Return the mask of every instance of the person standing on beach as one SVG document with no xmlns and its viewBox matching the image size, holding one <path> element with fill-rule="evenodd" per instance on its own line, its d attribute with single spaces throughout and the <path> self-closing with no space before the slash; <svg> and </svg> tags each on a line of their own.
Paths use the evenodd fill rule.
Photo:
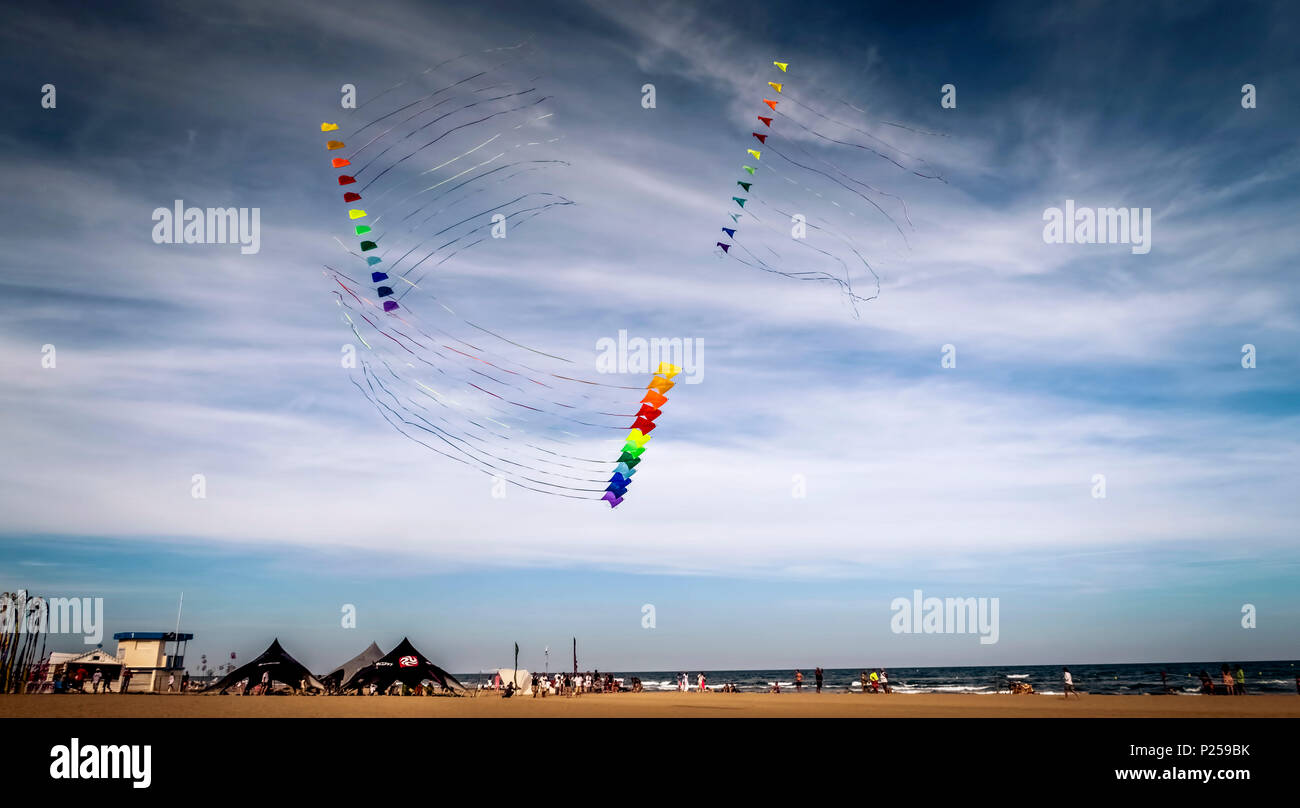
<svg viewBox="0 0 1300 808">
<path fill-rule="evenodd" d="M 822 668 L 818 667 L 815 670 L 815 687 L 818 694 L 822 691 L 824 674 Z"/>
<path fill-rule="evenodd" d="M 174 673 L 169 674 L 167 692 L 173 692 L 175 684 L 175 677 Z"/>
<path fill-rule="evenodd" d="M 270 684 L 269 671 L 264 671 L 261 678 L 261 690 L 260 695 L 268 695 L 270 688 Z"/>
<path fill-rule="evenodd" d="M 794 676 L 795 682 L 796 692 L 801 692 L 802 685 L 803 681 L 803 675 L 801 670 L 796 670 Z"/>
<path fill-rule="evenodd" d="M 862 694 L 866 694 L 869 692 L 868 687 L 868 674 L 864 669 L 860 675 L 860 685 Z"/>
<path fill-rule="evenodd" d="M 91 678 L 92 682 L 92 693 L 98 693 L 102 677 L 102 672 L 96 669 Z"/>
<path fill-rule="evenodd" d="M 881 669 L 879 678 L 881 687 L 884 693 L 891 693 L 889 686 L 886 670 Z"/>
<path fill-rule="evenodd" d="M 1068 701 L 1068 697 L 1072 692 L 1078 699 L 1080 696 L 1075 690 L 1071 674 L 1068 667 L 1063 667 L 1064 691 L 1063 697 Z"/>
<path fill-rule="evenodd" d="M 124 693 L 128 692 L 130 681 L 132 677 L 131 669 L 127 668 L 123 670 L 121 684 L 118 693 Z"/>
<path fill-rule="evenodd" d="M 1245 688 L 1245 673 L 1243 667 L 1239 665 L 1236 672 L 1236 691 L 1238 695 L 1244 695 L 1246 691 Z"/>
</svg>

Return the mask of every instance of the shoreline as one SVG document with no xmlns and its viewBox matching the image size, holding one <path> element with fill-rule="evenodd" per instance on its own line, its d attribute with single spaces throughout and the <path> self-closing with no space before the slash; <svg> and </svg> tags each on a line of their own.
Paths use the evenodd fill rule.
<svg viewBox="0 0 1300 808">
<path fill-rule="evenodd" d="M 753 718 L 842 717 L 851 718 L 1058 718 L 1062 717 L 1167 718 L 1213 717 L 1226 718 L 1300 718 L 1300 696 L 1264 694 L 1216 698 L 1179 696 L 1089 695 L 1067 701 L 1058 696 L 990 694 L 749 694 L 663 692 L 594 694 L 503 699 L 494 693 L 463 697 L 375 696 L 232 696 L 189 694 L 0 695 L 0 718 L 404 718 L 517 718 L 521 717 L 580 718 L 621 718 L 738 717 Z"/>
</svg>

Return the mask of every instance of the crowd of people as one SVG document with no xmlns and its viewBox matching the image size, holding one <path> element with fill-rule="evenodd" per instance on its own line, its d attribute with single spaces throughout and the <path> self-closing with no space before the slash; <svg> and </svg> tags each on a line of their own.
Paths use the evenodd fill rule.
<svg viewBox="0 0 1300 808">
<path fill-rule="evenodd" d="M 79 667 L 74 670 L 70 668 L 58 671 L 44 686 L 50 692 L 56 694 L 78 693 L 105 694 L 114 692 L 114 683 L 118 682 L 117 693 L 128 693 L 134 672 L 129 668 L 124 669 L 118 679 L 97 668 L 90 672 L 84 667 Z M 183 692 L 190 689 L 190 678 L 188 672 L 182 672 L 179 680 L 173 671 L 168 677 L 166 692 Z"/>
<path fill-rule="evenodd" d="M 644 692 L 644 685 L 639 677 L 617 678 L 611 673 L 602 674 L 597 670 L 584 673 L 529 673 L 530 694 L 536 699 L 551 695 L 575 696 L 589 693 Z M 128 692 L 133 671 L 125 669 L 118 681 L 98 668 L 90 672 L 84 667 L 59 671 L 46 686 L 52 693 L 114 693 L 114 682 L 119 684 L 116 693 Z M 1209 695 L 1246 695 L 1246 676 L 1243 665 L 1232 666 L 1226 663 L 1221 666 L 1218 681 L 1206 670 L 1199 671 L 1200 692 Z M 684 672 L 677 676 L 676 689 L 681 692 L 696 692 L 741 693 L 736 683 L 728 682 L 710 687 L 706 673 L 701 672 L 693 677 Z M 861 694 L 892 693 L 886 669 L 862 669 L 859 679 Z M 260 683 L 245 679 L 232 688 L 238 695 L 265 695 L 271 692 L 272 684 L 264 671 Z M 432 695 L 442 688 L 422 685 L 410 687 L 395 681 L 383 694 L 388 695 Z M 185 692 L 191 689 L 189 673 L 170 673 L 165 692 Z M 522 683 L 504 682 L 498 679 L 487 688 L 500 691 L 507 699 L 524 690 Z M 1067 666 L 1063 671 L 1063 698 L 1078 697 L 1070 670 Z M 1013 693 L 1034 693 L 1033 687 L 1025 683 L 1008 681 L 999 686 L 999 691 L 1006 687 Z M 822 667 L 816 667 L 813 674 L 815 692 L 822 693 L 825 677 Z M 795 692 L 802 692 L 806 675 L 797 668 L 792 675 Z M 1160 670 L 1162 692 L 1169 694 L 1178 692 L 1169 684 L 1166 671 Z M 379 688 L 373 684 L 358 691 L 362 695 L 379 695 Z M 772 682 L 769 693 L 782 693 L 780 682 Z M 1300 695 L 1300 675 L 1296 676 L 1296 690 Z M 305 680 L 298 692 L 308 691 Z"/>
<path fill-rule="evenodd" d="M 1220 677 L 1220 684 L 1216 688 L 1216 684 L 1207 671 L 1201 670 L 1198 675 L 1201 685 L 1200 692 L 1211 695 L 1244 695 L 1246 691 L 1244 669 L 1239 664 L 1234 673 L 1230 665 L 1225 663 L 1221 666 Z M 1297 691 L 1300 692 L 1300 676 L 1297 676 Z M 1165 679 L 1165 674 L 1162 670 L 1162 683 Z M 1168 688 L 1167 682 L 1164 683 L 1167 690 Z"/>
<path fill-rule="evenodd" d="M 889 683 L 888 676 L 886 670 L 882 668 L 877 670 L 863 671 L 860 675 L 860 683 L 862 693 L 892 693 Z M 820 691 L 820 675 L 818 681 L 818 688 Z"/>
<path fill-rule="evenodd" d="M 548 695 L 575 696 L 587 693 L 640 692 L 644 689 L 641 680 L 633 676 L 629 680 L 617 679 L 610 673 L 602 675 L 598 670 L 584 673 L 533 673 L 529 675 L 530 692 L 534 698 L 543 698 Z M 513 697 L 517 691 L 524 691 L 523 686 L 513 681 L 501 682 L 498 676 L 490 689 L 497 690 L 506 698 Z"/>
</svg>

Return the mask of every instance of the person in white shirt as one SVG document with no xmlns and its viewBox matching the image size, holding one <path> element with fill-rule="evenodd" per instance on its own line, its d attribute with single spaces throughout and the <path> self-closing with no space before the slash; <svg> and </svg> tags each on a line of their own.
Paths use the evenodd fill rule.
<svg viewBox="0 0 1300 808">
<path fill-rule="evenodd" d="M 1071 674 L 1068 667 L 1063 668 L 1064 692 L 1063 698 L 1068 700 L 1068 696 L 1073 693 L 1078 699 L 1080 696 L 1075 690 Z"/>
</svg>

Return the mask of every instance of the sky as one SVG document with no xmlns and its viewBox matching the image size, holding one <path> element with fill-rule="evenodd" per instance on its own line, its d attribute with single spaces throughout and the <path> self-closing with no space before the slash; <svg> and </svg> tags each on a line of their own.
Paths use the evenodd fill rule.
<svg viewBox="0 0 1300 808">
<path fill-rule="evenodd" d="M 1299 617 L 1296 474 L 1300 451 L 1300 282 L 1296 281 L 1300 14 L 1284 4 L 1141 3 L 993 4 L 943 12 L 887 4 L 725 3 L 424 3 L 235 3 L 214 6 L 57 4 L 17 12 L 4 32 L 0 142 L 9 211 L 0 305 L 0 589 L 104 599 L 108 632 L 172 629 L 181 590 L 194 655 L 251 657 L 278 635 L 292 654 L 319 669 L 406 635 L 443 666 L 462 672 L 509 663 L 514 641 L 531 668 L 578 636 L 582 657 L 601 669 L 1040 663 L 1292 658 Z M 450 264 L 444 279 L 458 309 L 534 344 L 590 359 L 602 338 L 630 335 L 698 340 L 705 352 L 699 382 L 676 387 L 627 501 L 616 510 L 512 489 L 494 498 L 491 480 L 399 436 L 349 382 L 338 356 L 346 335 L 320 266 L 338 258 L 336 190 L 322 172 L 320 123 L 338 115 L 341 84 L 354 83 L 363 99 L 452 55 L 530 42 L 526 68 L 543 77 L 569 166 L 555 182 L 576 206 L 526 225 L 509 260 L 482 250 Z M 883 170 L 866 155 L 837 153 L 840 166 L 877 177 L 909 206 L 905 237 L 877 219 L 855 232 L 881 279 L 880 296 L 852 311 L 834 288 L 750 271 L 713 250 L 775 59 L 806 99 L 940 134 L 892 133 L 942 173 L 946 183 Z M 188 205 L 260 208 L 261 247 L 154 244 L 152 211 L 179 198 Z M 1126 245 L 1045 243 L 1043 213 L 1066 204 L 1151 208 L 1151 252 L 1135 255 Z M 924 595 L 1000 599 L 1000 638 L 891 632 L 892 600 Z M 357 627 L 341 626 L 344 605 L 356 606 Z M 1256 628 L 1242 627 L 1244 604 L 1258 611 Z M 56 86 L 56 107 L 41 105 L 44 84 Z"/>
</svg>

